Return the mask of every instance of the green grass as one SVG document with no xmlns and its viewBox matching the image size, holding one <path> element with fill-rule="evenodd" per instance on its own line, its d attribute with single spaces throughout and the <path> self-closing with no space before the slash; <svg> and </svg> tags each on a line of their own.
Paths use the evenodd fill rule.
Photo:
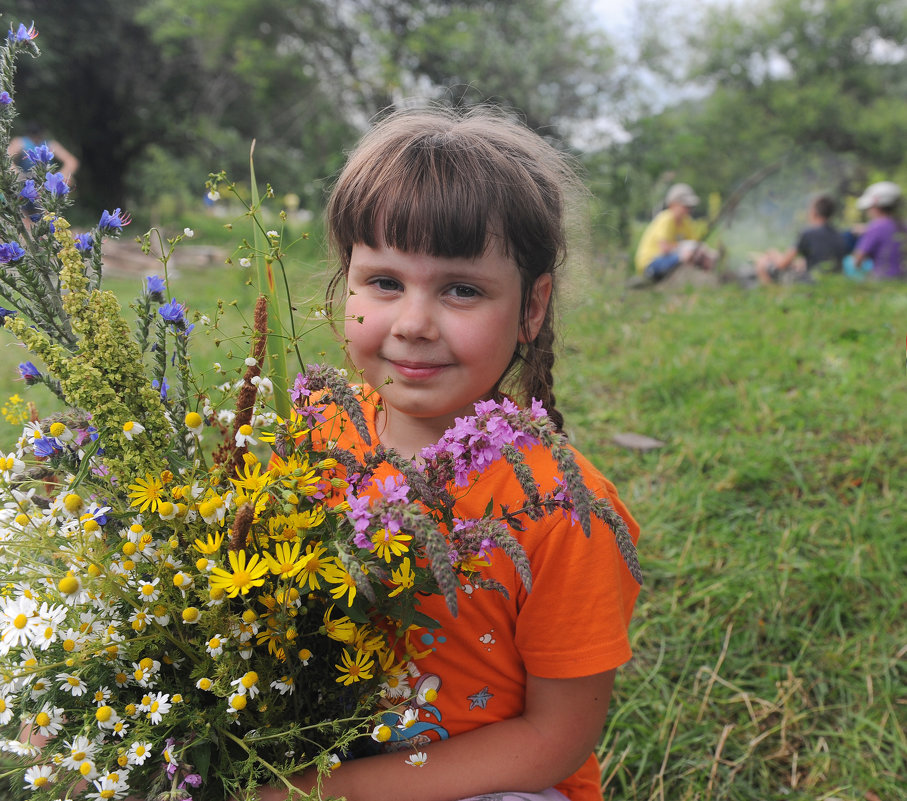
<svg viewBox="0 0 907 801">
<path fill-rule="evenodd" d="M 731 286 L 678 294 L 624 293 L 606 279 L 598 291 L 586 288 L 567 319 L 568 366 L 561 369 L 558 397 L 579 446 L 613 479 L 643 527 L 640 551 L 646 576 L 632 632 L 636 658 L 620 672 L 601 754 L 606 774 L 606 799 L 899 799 L 907 782 L 907 739 L 904 728 L 907 585 L 903 478 L 906 474 L 903 339 L 907 314 L 907 285 L 859 285 L 829 278 L 820 284 L 746 292 Z M 621 430 L 649 434 L 668 444 L 645 454 L 624 451 L 610 441 Z"/>
<path fill-rule="evenodd" d="M 620 671 L 601 750 L 606 798 L 624 801 L 767 801 L 780 798 L 807 801 L 897 801 L 907 785 L 907 740 L 902 723 L 907 702 L 907 601 L 904 478 L 907 474 L 903 337 L 907 318 L 907 285 L 869 285 L 828 278 L 815 286 L 774 287 L 746 292 L 732 285 L 679 293 L 625 292 L 619 277 L 605 271 L 586 277 L 563 302 L 565 346 L 558 368 L 558 402 L 575 443 L 613 480 L 643 528 L 639 551 L 646 576 L 633 625 L 634 660 Z M 196 328 L 195 365 L 241 361 L 245 354 L 239 335 L 254 296 L 237 266 L 216 265 L 177 272 L 173 295 L 212 317 L 218 298 L 240 302 L 225 312 L 224 328 L 239 338 Z M 312 240 L 288 259 L 288 277 L 300 318 L 319 304 L 325 281 L 321 247 Z M 324 326 L 303 339 L 304 361 L 339 357 Z M 629 431 L 658 437 L 666 446 L 643 454 L 614 446 L 613 434 Z M 4 397 L 23 388 L 11 380 L 13 366 L 26 356 L 13 347 L 1 349 Z M 138 279 L 109 281 L 127 304 L 140 288 Z M 210 227 L 212 242 L 223 238 Z"/>
</svg>

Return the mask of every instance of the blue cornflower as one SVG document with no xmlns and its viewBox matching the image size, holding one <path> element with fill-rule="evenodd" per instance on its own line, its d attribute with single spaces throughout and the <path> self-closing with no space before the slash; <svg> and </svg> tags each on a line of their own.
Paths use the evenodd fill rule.
<svg viewBox="0 0 907 801">
<path fill-rule="evenodd" d="M 12 103 L 12 98 L 7 91 L 2 91 L 0 94 L 0 104 L 4 105 L 8 105 Z"/>
<path fill-rule="evenodd" d="M 186 309 L 185 305 L 178 303 L 175 299 L 163 305 L 159 308 L 159 312 L 164 319 L 180 330 L 185 326 L 185 320 L 184 316 Z"/>
<path fill-rule="evenodd" d="M 38 190 L 33 179 L 27 179 L 25 183 L 20 191 L 19 195 L 24 199 L 31 202 L 35 202 L 39 199 Z"/>
<path fill-rule="evenodd" d="M 16 32 L 11 29 L 8 34 L 8 39 L 17 42 L 29 41 L 35 39 L 38 35 L 38 31 L 34 26 L 34 22 L 32 22 L 31 26 L 27 28 L 21 22 Z"/>
<path fill-rule="evenodd" d="M 54 153 L 45 143 L 26 150 L 25 158 L 29 164 L 50 164 L 54 159 Z"/>
<path fill-rule="evenodd" d="M 39 437 L 34 440 L 34 452 L 36 457 L 48 457 L 52 455 L 56 452 L 62 450 L 53 437 Z"/>
<path fill-rule="evenodd" d="M 153 275 L 146 277 L 146 290 L 151 299 L 159 303 L 163 303 L 166 285 L 163 279 L 158 276 Z"/>
<path fill-rule="evenodd" d="M 0 325 L 8 317 L 14 316 L 18 312 L 1 307 L 0 308 Z"/>
<path fill-rule="evenodd" d="M 112 213 L 104 210 L 101 216 L 98 227 L 102 231 L 118 231 L 131 222 L 131 219 L 128 214 L 122 214 L 120 208 L 116 208 Z"/>
<path fill-rule="evenodd" d="M 17 242 L 11 242 L 7 243 L 0 243 L 0 263 L 8 263 L 17 261 L 25 255 L 24 249 Z"/>
<path fill-rule="evenodd" d="M 27 361 L 18 365 L 18 369 L 20 376 L 25 382 L 28 385 L 32 385 L 38 382 L 42 377 L 41 373 L 35 365 L 29 361 Z"/>
<path fill-rule="evenodd" d="M 94 240 L 90 233 L 84 233 L 76 236 L 75 239 L 75 246 L 77 250 L 83 253 L 91 251 L 94 245 Z"/>
<path fill-rule="evenodd" d="M 160 395 L 162 400 L 166 400 L 169 388 L 169 385 L 165 377 L 163 380 L 163 385 L 156 379 L 152 381 L 152 387 L 156 389 L 160 388 Z"/>
<path fill-rule="evenodd" d="M 59 173 L 48 173 L 44 185 L 44 189 L 54 195 L 62 196 L 68 194 L 70 189 L 63 175 Z"/>
</svg>

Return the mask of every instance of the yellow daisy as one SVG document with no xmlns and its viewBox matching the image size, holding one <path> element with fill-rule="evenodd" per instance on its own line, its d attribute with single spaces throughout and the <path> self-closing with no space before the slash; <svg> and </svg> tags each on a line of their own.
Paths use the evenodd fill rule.
<svg viewBox="0 0 907 801">
<path fill-rule="evenodd" d="M 205 543 L 200 539 L 196 539 L 193 544 L 198 551 L 206 555 L 213 555 L 219 550 L 223 542 L 225 536 L 223 532 L 217 532 L 213 535 L 210 533 L 207 534 L 207 540 Z"/>
<path fill-rule="evenodd" d="M 278 576 L 289 579 L 295 577 L 306 565 L 308 561 L 312 558 L 311 554 L 304 555 L 300 560 L 299 555 L 301 543 L 297 542 L 293 546 L 285 542 L 280 542 L 275 545 L 275 554 L 265 553 L 265 559 L 271 572 Z"/>
<path fill-rule="evenodd" d="M 324 574 L 325 579 L 333 585 L 329 591 L 332 597 L 336 600 L 342 600 L 347 596 L 345 602 L 347 606 L 352 606 L 355 597 L 357 592 L 357 588 L 354 577 L 340 564 L 331 564 L 326 567 Z"/>
<path fill-rule="evenodd" d="M 409 548 L 408 544 L 412 539 L 412 535 L 401 532 L 392 532 L 387 529 L 381 529 L 373 535 L 371 539 L 375 547 L 375 552 L 379 558 L 383 558 L 388 563 L 391 561 L 392 557 L 401 556 L 407 552 Z"/>
<path fill-rule="evenodd" d="M 355 682 L 363 680 L 371 679 L 373 675 L 374 661 L 371 656 L 360 651 L 356 651 L 355 657 L 351 657 L 348 651 L 344 650 L 341 656 L 343 664 L 335 664 L 335 666 L 342 674 L 335 680 L 347 686 Z"/>
<path fill-rule="evenodd" d="M 324 557 L 328 550 L 319 543 L 310 543 L 306 548 L 306 560 L 302 570 L 297 575 L 297 581 L 301 587 L 307 586 L 312 590 L 319 590 L 321 587 L 319 579 L 319 575 L 323 576 L 330 562 L 330 557 Z"/>
<path fill-rule="evenodd" d="M 137 478 L 135 484 L 129 485 L 129 490 L 132 490 L 128 494 L 131 500 L 131 506 L 138 506 L 141 513 L 150 508 L 151 512 L 156 512 L 161 502 L 161 495 L 163 491 L 163 484 L 159 478 L 146 473 L 145 478 Z"/>
<path fill-rule="evenodd" d="M 261 561 L 258 554 L 253 554 L 247 565 L 246 553 L 244 550 L 227 552 L 232 572 L 219 568 L 214 568 L 209 579 L 211 588 L 223 590 L 231 599 L 239 594 L 247 594 L 253 587 L 262 586 L 265 581 L 264 577 L 268 571 L 267 562 Z"/>
</svg>

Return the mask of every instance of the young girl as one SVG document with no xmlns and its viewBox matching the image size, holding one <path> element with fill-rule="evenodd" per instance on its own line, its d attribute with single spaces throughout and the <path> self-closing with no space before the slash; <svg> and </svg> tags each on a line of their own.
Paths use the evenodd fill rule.
<svg viewBox="0 0 907 801">
<path fill-rule="evenodd" d="M 388 117 L 365 137 L 339 177 L 327 210 L 329 233 L 341 263 L 328 295 L 345 285 L 345 331 L 350 359 L 381 397 L 362 403 L 373 443 L 367 446 L 348 424 L 335 432 L 340 446 L 361 453 L 378 443 L 411 457 L 438 440 L 457 417 L 473 414 L 476 401 L 509 397 L 525 405 L 537 397 L 559 427 L 562 423 L 552 388 L 553 296 L 556 272 L 565 257 L 564 205 L 575 178 L 560 155 L 535 134 L 506 117 L 486 110 L 465 115 L 436 111 L 399 113 Z M 616 669 L 631 657 L 627 630 L 638 587 L 619 555 L 611 529 L 595 520 L 591 538 L 561 512 L 528 523 L 518 536 L 531 562 L 533 585 L 528 593 L 507 556 L 495 553 L 483 574 L 502 583 L 507 593 L 465 586 L 457 618 L 451 617 L 441 596 L 425 598 L 422 610 L 441 625 L 409 640 L 419 675 L 411 677 L 410 721 L 418 735 L 403 748 L 343 763 L 323 781 L 322 795 L 358 801 L 454 801 L 468 797 L 590 801 L 602 798 L 594 750 L 603 730 Z M 488 504 L 518 506 L 523 494 L 510 466 L 503 461 L 490 466 L 456 504 L 461 519 L 480 517 Z M 605 497 L 626 522 L 635 541 L 639 530 L 610 483 L 577 453 L 586 483 L 597 497 Z M 532 447 L 526 458 L 542 491 L 555 488 L 556 467 L 547 449 Z M 287 788 L 262 788 L 261 801 L 285 801 Z M 313 770 L 295 780 L 308 791 L 317 783 Z"/>
</svg>

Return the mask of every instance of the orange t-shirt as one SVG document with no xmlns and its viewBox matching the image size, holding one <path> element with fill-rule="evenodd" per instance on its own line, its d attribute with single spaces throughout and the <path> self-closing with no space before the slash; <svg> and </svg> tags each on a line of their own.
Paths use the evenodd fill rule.
<svg viewBox="0 0 907 801">
<path fill-rule="evenodd" d="M 590 538 L 560 510 L 537 521 L 525 520 L 525 532 L 514 532 L 529 558 L 532 575 L 532 592 L 527 592 L 509 557 L 496 549 L 482 575 L 502 583 L 508 594 L 464 584 L 455 619 L 449 612 L 442 596 L 426 596 L 420 610 L 441 624 L 438 629 L 416 631 L 410 644 L 431 653 L 415 662 L 420 675 L 410 680 L 414 689 L 428 681 L 438 694 L 431 703 L 419 703 L 418 737 L 422 742 L 445 738 L 523 713 L 527 673 L 544 678 L 577 678 L 614 669 L 631 659 L 628 626 L 639 587 L 626 568 L 609 527 L 594 518 Z M 497 511 L 502 504 L 517 509 L 525 498 L 509 464 L 501 459 L 482 472 L 479 481 L 457 498 L 454 515 L 463 520 L 482 517 L 491 498 Z M 598 801 L 602 798 L 599 767 L 593 753 L 581 768 L 556 787 L 572 801 Z M 618 497 L 615 488 L 581 454 L 574 452 L 587 485 L 597 497 L 606 497 L 627 525 L 635 543 L 640 529 Z M 523 452 L 542 493 L 554 488 L 556 467 L 548 450 L 539 446 Z M 345 449 L 361 454 L 368 449 L 347 419 L 341 427 L 327 423 L 323 434 Z M 361 403 L 374 445 L 380 440 L 375 428 L 376 408 L 371 401 Z M 376 477 L 384 480 L 396 471 L 383 464 Z"/>
</svg>

